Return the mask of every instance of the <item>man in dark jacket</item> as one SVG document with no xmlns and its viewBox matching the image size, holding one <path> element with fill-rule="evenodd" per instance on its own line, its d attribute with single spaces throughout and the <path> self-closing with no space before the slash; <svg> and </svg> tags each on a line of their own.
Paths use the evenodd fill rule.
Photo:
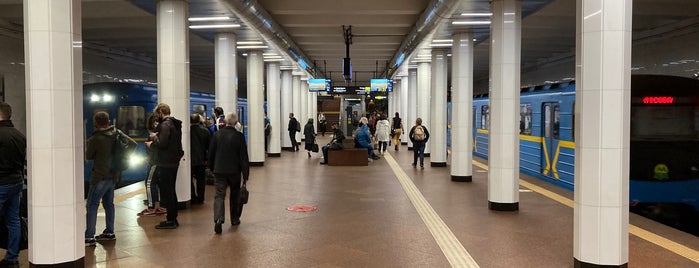
<svg viewBox="0 0 699 268">
<path fill-rule="evenodd" d="M 229 200 L 231 223 L 233 225 L 239 225 L 242 212 L 242 206 L 240 199 L 241 173 L 242 179 L 246 182 L 249 177 L 249 161 L 245 139 L 244 135 L 234 128 L 239 119 L 235 113 L 231 113 L 226 116 L 226 127 L 215 133 L 209 149 L 209 167 L 215 175 L 216 194 L 215 198 L 214 209 L 215 233 L 220 234 L 222 231 L 221 226 L 224 222 L 225 216 L 225 207 L 224 202 L 227 188 L 230 187 L 231 195 Z"/>
<path fill-rule="evenodd" d="M 322 151 L 324 160 L 319 164 L 323 165 L 327 164 L 328 160 L 328 150 L 332 149 L 335 150 L 342 149 L 343 140 L 345 139 L 344 133 L 342 131 L 338 126 L 337 123 L 332 123 L 331 127 L 333 131 L 333 137 L 330 142 L 326 145 L 322 147 Z"/>
<path fill-rule="evenodd" d="M 136 146 L 136 142 L 110 124 L 109 114 L 105 112 L 97 112 L 93 118 L 95 129 L 92 136 L 87 141 L 87 146 L 85 156 L 86 160 L 93 160 L 93 167 L 91 173 L 90 185 L 88 193 L 86 207 L 87 211 L 86 216 L 86 221 L 85 242 L 86 246 L 94 246 L 97 240 L 112 240 L 116 239 L 114 232 L 114 221 L 115 217 L 114 198 L 114 190 L 116 183 L 119 179 L 121 171 L 112 169 L 112 161 L 114 145 L 118 135 L 121 141 L 128 141 L 128 149 L 133 150 Z M 100 235 L 94 236 L 95 234 L 97 213 L 100 202 L 101 199 L 105 212 L 106 227 Z"/>
<path fill-rule="evenodd" d="M 10 105 L 4 102 L 0 102 L 0 208 L 5 219 L 8 233 L 3 235 L 7 236 L 7 250 L 4 259 L 0 261 L 0 265 L 5 266 L 14 266 L 19 267 L 18 257 L 19 253 L 21 236 L 20 213 L 20 196 L 23 186 L 23 177 L 24 167 L 26 160 L 26 137 L 14 127 L 11 120 L 12 110 Z"/>
<path fill-rule="evenodd" d="M 206 180 L 206 176 L 205 172 L 207 159 L 207 154 L 210 143 L 211 136 L 209 132 L 202 124 L 200 115 L 195 113 L 190 116 L 190 129 L 191 163 L 192 169 L 191 194 L 191 204 L 203 204 L 204 202 Z"/>
<path fill-rule="evenodd" d="M 296 139 L 296 132 L 300 132 L 300 124 L 295 117 L 293 113 L 289 113 L 289 118 L 288 129 L 289 135 L 292 145 L 292 151 L 298 151 L 299 149 L 298 143 Z"/>
<path fill-rule="evenodd" d="M 161 203 L 165 205 L 167 212 L 166 221 L 163 221 L 154 228 L 159 229 L 175 229 L 179 224 L 177 220 L 178 212 L 178 201 L 176 193 L 176 178 L 180 160 L 184 154 L 182 147 L 182 121 L 171 116 L 171 111 L 169 105 L 160 102 L 154 110 L 154 115 L 158 118 L 159 124 L 155 133 L 150 134 L 153 141 L 146 142 L 146 146 L 155 148 L 157 156 L 157 165 L 155 177 L 158 182 L 161 196 Z"/>
</svg>

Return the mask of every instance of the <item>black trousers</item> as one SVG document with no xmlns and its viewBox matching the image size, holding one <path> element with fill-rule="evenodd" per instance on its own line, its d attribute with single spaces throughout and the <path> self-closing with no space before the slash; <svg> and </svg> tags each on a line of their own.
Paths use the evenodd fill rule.
<svg viewBox="0 0 699 268">
<path fill-rule="evenodd" d="M 296 139 L 296 131 L 289 131 L 289 134 L 292 145 L 292 151 L 297 151 L 299 148 L 298 143 Z"/>
<path fill-rule="evenodd" d="M 160 191 L 161 207 L 164 203 L 164 205 L 167 210 L 167 221 L 176 221 L 178 214 L 178 201 L 176 193 L 176 179 L 178 167 L 167 167 L 157 166 L 156 171 L 156 176 Z"/>
<path fill-rule="evenodd" d="M 230 213 L 231 223 L 239 219 L 242 214 L 243 204 L 240 203 L 241 174 L 215 174 L 216 179 L 215 180 L 216 192 L 214 204 L 214 222 L 225 222 L 225 204 L 226 190 L 230 187 L 229 209 Z"/>
<path fill-rule="evenodd" d="M 203 203 L 204 201 L 205 193 L 206 177 L 205 173 L 206 165 L 199 165 L 195 166 L 192 166 L 191 195 L 191 203 Z"/>
</svg>

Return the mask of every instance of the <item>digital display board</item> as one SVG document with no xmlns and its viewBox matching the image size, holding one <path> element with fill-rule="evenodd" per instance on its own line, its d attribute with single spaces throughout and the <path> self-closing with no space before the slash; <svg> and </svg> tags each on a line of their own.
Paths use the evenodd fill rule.
<svg viewBox="0 0 699 268">
<path fill-rule="evenodd" d="M 310 79 L 308 80 L 309 88 L 309 92 L 318 92 L 325 91 L 330 92 L 332 87 L 331 86 L 331 79 L 318 78 L 316 79 Z"/>
<path fill-rule="evenodd" d="M 371 92 L 392 92 L 393 88 L 393 81 L 390 79 L 371 79 L 370 84 Z"/>
</svg>

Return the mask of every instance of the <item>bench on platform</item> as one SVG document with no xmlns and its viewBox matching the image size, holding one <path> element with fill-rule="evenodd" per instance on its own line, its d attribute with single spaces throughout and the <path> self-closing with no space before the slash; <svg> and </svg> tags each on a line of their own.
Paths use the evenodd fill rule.
<svg viewBox="0 0 699 268">
<path fill-rule="evenodd" d="M 340 150 L 328 150 L 328 166 L 368 166 L 368 153 L 367 149 L 363 148 L 347 148 Z"/>
</svg>

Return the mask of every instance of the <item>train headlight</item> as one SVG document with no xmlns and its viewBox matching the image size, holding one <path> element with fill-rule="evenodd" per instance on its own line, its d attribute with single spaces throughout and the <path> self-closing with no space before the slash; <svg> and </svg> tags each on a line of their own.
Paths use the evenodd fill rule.
<svg viewBox="0 0 699 268">
<path fill-rule="evenodd" d="M 102 98 L 104 102 L 110 102 L 114 100 L 114 97 L 110 95 L 105 94 Z"/>
<path fill-rule="evenodd" d="M 129 158 L 129 166 L 132 167 L 138 166 L 142 164 L 145 160 L 145 158 L 141 156 L 136 154 L 132 154 Z"/>
<path fill-rule="evenodd" d="M 97 95 L 93 94 L 92 96 L 91 94 L 90 101 L 92 102 L 96 102 L 100 101 L 100 97 Z"/>
</svg>

